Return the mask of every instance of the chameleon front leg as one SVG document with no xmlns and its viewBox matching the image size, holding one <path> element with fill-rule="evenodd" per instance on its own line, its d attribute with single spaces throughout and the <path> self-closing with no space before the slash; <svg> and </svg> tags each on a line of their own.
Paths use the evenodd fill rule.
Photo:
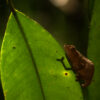
<svg viewBox="0 0 100 100">
<path fill-rule="evenodd" d="M 64 63 L 64 57 L 60 58 L 62 59 L 56 59 L 56 60 L 61 62 L 65 70 L 72 70 L 72 68 L 67 68 L 65 64 Z"/>
<path fill-rule="evenodd" d="M 90 83 L 90 81 L 88 80 L 84 80 L 84 83 L 80 85 L 83 87 L 87 87 Z"/>
</svg>

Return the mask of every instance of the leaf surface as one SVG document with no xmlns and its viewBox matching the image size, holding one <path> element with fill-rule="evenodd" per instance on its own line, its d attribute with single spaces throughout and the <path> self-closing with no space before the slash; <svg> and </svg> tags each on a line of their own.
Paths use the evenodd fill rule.
<svg viewBox="0 0 100 100">
<path fill-rule="evenodd" d="M 80 85 L 76 80 L 75 82 L 75 76 L 73 72 L 65 70 L 64 67 L 60 61 L 57 61 L 57 59 L 62 59 L 60 58 L 64 57 L 64 63 L 67 67 L 71 67 L 70 66 L 65 56 L 65 53 L 53 37 L 42 27 L 36 22 L 27 17 L 23 14 L 17 11 L 15 16 L 12 14 L 10 15 L 7 27 L 5 34 L 3 43 L 1 51 L 1 77 L 3 88 L 5 99 L 6 100 L 83 100 L 83 97 Z"/>
</svg>

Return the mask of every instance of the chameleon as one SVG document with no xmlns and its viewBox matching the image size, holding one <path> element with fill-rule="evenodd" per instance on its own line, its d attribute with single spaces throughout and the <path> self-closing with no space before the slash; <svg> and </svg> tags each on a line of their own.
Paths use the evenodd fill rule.
<svg viewBox="0 0 100 100">
<path fill-rule="evenodd" d="M 66 45 L 65 43 L 64 48 L 65 52 L 68 59 L 72 67 L 72 69 L 76 74 L 76 80 L 80 82 L 82 87 L 86 87 L 89 86 L 92 81 L 92 80 L 94 73 L 94 66 L 93 62 L 84 56 L 78 51 L 74 45 Z"/>
</svg>

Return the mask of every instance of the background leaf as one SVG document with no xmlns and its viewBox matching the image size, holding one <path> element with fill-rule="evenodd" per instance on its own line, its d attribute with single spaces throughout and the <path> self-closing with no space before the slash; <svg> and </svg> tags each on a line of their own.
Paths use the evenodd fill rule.
<svg viewBox="0 0 100 100">
<path fill-rule="evenodd" d="M 99 68 L 100 64 L 100 52 L 99 54 L 100 50 L 100 27 L 99 29 L 100 23 L 100 2 L 99 0 L 95 0 L 95 3 L 92 17 L 92 21 L 90 26 L 90 30 L 89 37 L 88 56 L 94 63 L 95 67 L 95 72 L 94 76 L 93 81 L 92 83 L 86 91 L 87 91 L 86 94 L 87 92 L 86 96 L 86 100 L 100 100 L 100 91 L 99 93 L 100 89 L 100 66 Z"/>
<path fill-rule="evenodd" d="M 32 57 L 33 57 L 36 64 L 37 70 L 38 68 L 39 75 L 42 85 L 43 90 L 46 100 L 83 100 L 83 96 L 82 93 L 81 88 L 78 82 L 75 81 L 75 77 L 73 72 L 65 70 L 61 62 L 56 60 L 59 59 L 63 56 L 65 58 L 64 62 L 67 67 L 70 67 L 67 60 L 66 60 L 64 52 L 59 45 L 51 35 L 36 22 L 28 18 L 24 15 L 21 12 L 20 14 L 17 10 L 16 15 L 17 13 L 18 20 L 16 20 L 12 13 L 9 19 L 6 31 L 2 48 L 1 53 L 1 76 L 5 100 L 33 100 L 31 99 L 38 100 L 43 100 L 43 97 L 35 68 L 35 64 L 33 62 Z M 22 31 L 22 29 L 24 34 L 23 36 Z"/>
</svg>

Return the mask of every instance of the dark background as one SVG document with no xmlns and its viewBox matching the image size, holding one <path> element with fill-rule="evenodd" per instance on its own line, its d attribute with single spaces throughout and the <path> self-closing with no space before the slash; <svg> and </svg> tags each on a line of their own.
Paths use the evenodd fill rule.
<svg viewBox="0 0 100 100">
<path fill-rule="evenodd" d="M 71 15 L 67 15 L 69 14 L 65 13 L 58 8 L 57 8 L 51 4 L 49 0 L 12 0 L 13 3 L 16 9 L 24 13 L 28 16 L 40 23 L 40 24 L 52 34 L 61 45 L 63 48 L 64 43 L 70 44 L 74 44 L 77 48 L 79 50 L 85 55 L 86 55 L 88 40 L 88 28 L 89 22 L 87 16 L 88 15 L 85 9 L 81 7 L 82 10 L 78 13 Z M 7 22 L 10 12 L 9 6 L 7 5 L 6 0 L 0 0 L 0 34 L 3 36 L 6 26 Z M 85 13 L 81 12 L 84 11 Z"/>
</svg>

